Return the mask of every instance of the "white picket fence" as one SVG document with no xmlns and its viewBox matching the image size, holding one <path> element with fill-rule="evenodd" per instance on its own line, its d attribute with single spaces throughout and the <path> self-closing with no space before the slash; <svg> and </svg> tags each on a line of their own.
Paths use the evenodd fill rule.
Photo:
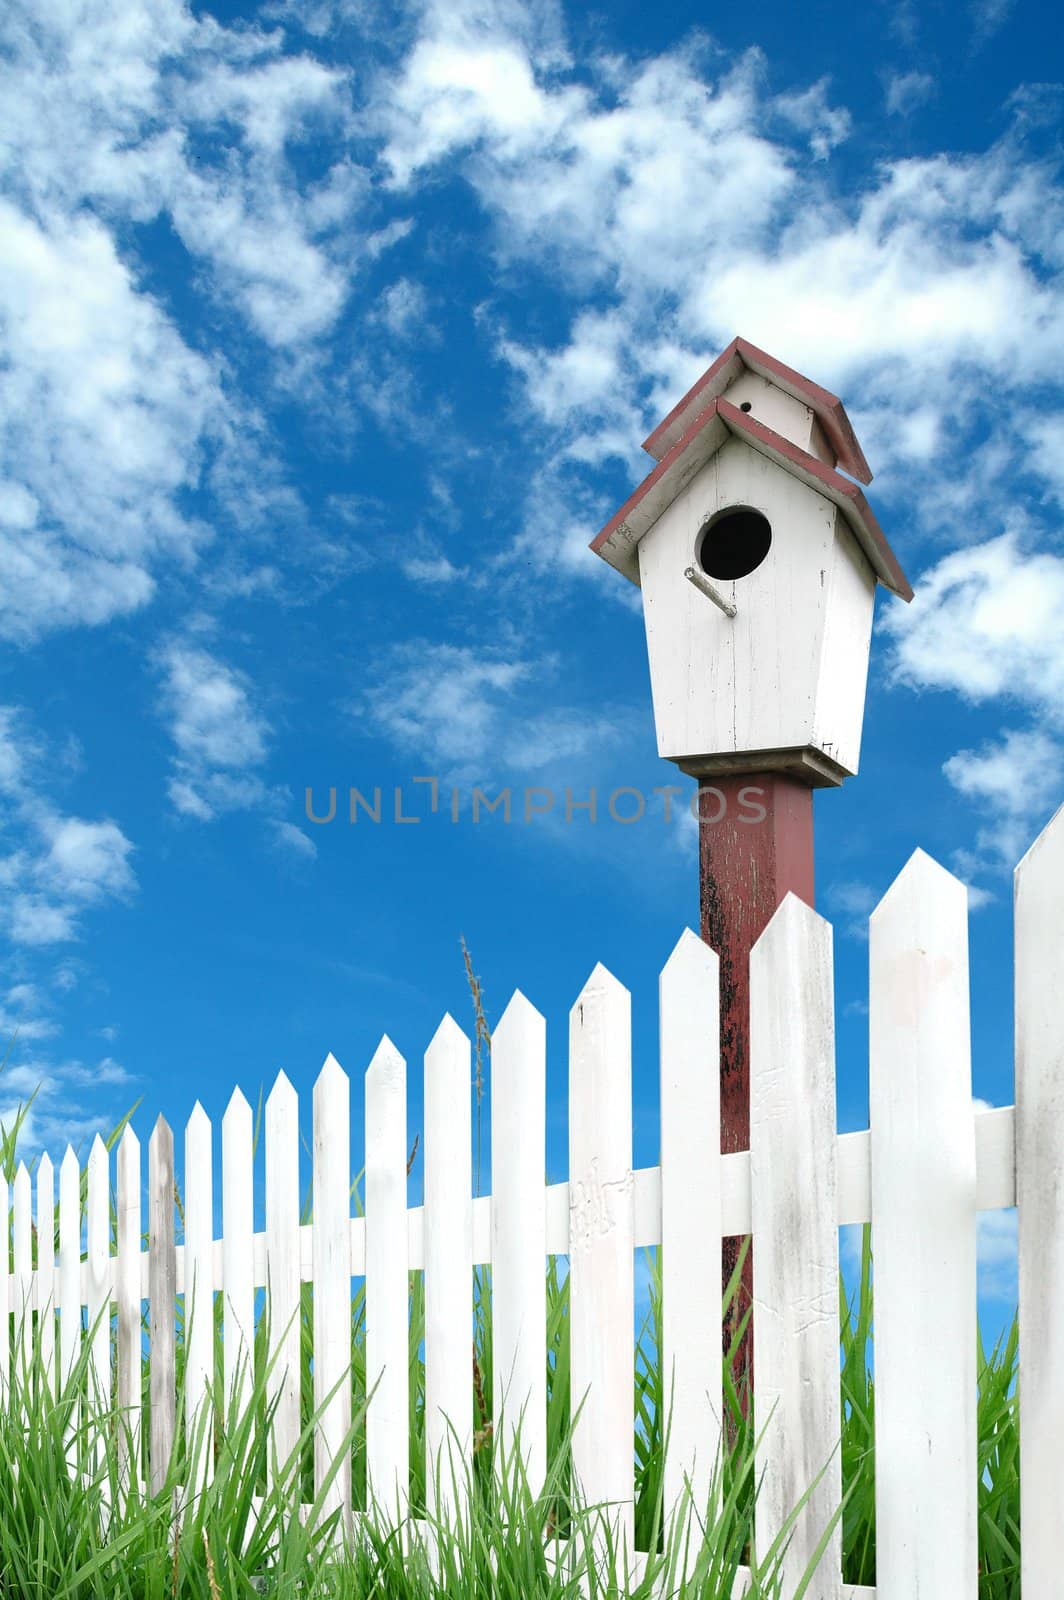
<svg viewBox="0 0 1064 1600">
<path fill-rule="evenodd" d="M 1016 880 L 1016 1108 L 972 1111 L 966 889 L 924 853 L 915 854 L 870 918 L 870 1131 L 836 1134 L 831 926 L 792 896 L 782 905 L 751 957 L 751 1151 L 719 1156 L 717 957 L 686 931 L 660 978 L 661 1166 L 633 1171 L 629 993 L 599 965 L 569 1014 L 569 1183 L 545 1187 L 545 1019 L 517 992 L 493 1034 L 491 1060 L 492 1197 L 471 1199 L 470 1041 L 446 1016 L 424 1060 L 424 1205 L 407 1209 L 406 1063 L 385 1038 L 365 1073 L 365 1218 L 350 1216 L 349 1079 L 330 1055 L 313 1089 L 313 1224 L 300 1226 L 298 1096 L 282 1072 L 265 1107 L 266 1232 L 253 1233 L 252 1111 L 238 1088 L 222 1120 L 222 1239 L 214 1240 L 212 1124 L 197 1104 L 185 1130 L 185 1244 L 174 1244 L 173 1137 L 161 1118 L 148 1146 L 148 1250 L 141 1249 L 141 1145 L 128 1127 L 117 1149 L 117 1255 L 109 1255 L 109 1156 L 98 1138 L 88 1161 L 87 1260 L 81 1261 L 77 1161 L 69 1149 L 59 1171 L 60 1254 L 57 1263 L 31 1271 L 32 1176 L 22 1164 L 13 1183 L 13 1273 L 0 1273 L 0 1387 L 9 1381 L 9 1311 L 36 1310 L 52 1371 L 67 1371 L 80 1342 L 82 1310 L 117 1309 L 117 1399 L 139 1426 L 142 1298 L 151 1301 L 151 1479 L 160 1483 L 174 1428 L 174 1296 L 196 1294 L 188 1337 L 187 1413 L 208 1403 L 213 1361 L 212 1314 L 201 1288 L 224 1294 L 224 1381 L 229 1394 L 253 1332 L 256 1289 L 268 1285 L 277 1355 L 276 1456 L 284 1461 L 299 1437 L 299 1285 L 314 1285 L 314 1403 L 332 1391 L 313 1453 L 318 1484 L 350 1424 L 350 1279 L 365 1274 L 368 1384 L 380 1383 L 367 1415 L 368 1480 L 376 1496 L 402 1514 L 408 1466 L 407 1269 L 425 1269 L 426 1440 L 432 1461 L 455 1429 L 465 1463 L 472 1452 L 471 1279 L 474 1262 L 493 1264 L 495 1415 L 508 1448 L 522 1409 L 521 1450 L 533 1486 L 545 1475 L 545 1256 L 570 1256 L 573 1405 L 587 1396 L 574 1436 L 574 1466 L 587 1501 L 614 1503 L 619 1530 L 632 1550 L 634 1264 L 636 1247 L 663 1244 L 664 1366 L 675 1387 L 665 1497 L 676 1505 L 686 1475 L 704 1505 L 721 1434 L 720 1238 L 752 1233 L 755 1257 L 755 1424 L 776 1410 L 760 1453 L 755 1548 L 764 1553 L 793 1504 L 831 1461 L 799 1520 L 787 1560 L 787 1582 L 803 1570 L 840 1497 L 838 1225 L 872 1221 L 875 1270 L 877 1588 L 843 1585 L 837 1528 L 819 1565 L 813 1595 L 976 1600 L 976 1211 L 1018 1206 L 1024 1594 L 1033 1600 L 1059 1593 L 1060 1471 L 1064 1409 L 1064 810 L 1021 863 Z M 45 1157 L 35 1171 L 38 1239 L 53 1237 L 55 1172 Z M 96 1382 L 111 1393 L 107 1325 L 92 1348 Z M 329 1499 L 352 1525 L 350 1470 L 344 1466 Z M 8 1185 L 0 1181 L 0 1239 L 8 1234 Z"/>
</svg>

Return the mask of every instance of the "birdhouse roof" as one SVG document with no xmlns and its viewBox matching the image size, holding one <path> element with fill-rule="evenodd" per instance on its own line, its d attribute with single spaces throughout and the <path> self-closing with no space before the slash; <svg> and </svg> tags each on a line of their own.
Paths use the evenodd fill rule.
<svg viewBox="0 0 1064 1600">
<path fill-rule="evenodd" d="M 661 460 L 711 402 L 726 391 L 745 369 L 751 371 L 807 406 L 813 411 L 835 456 L 835 465 L 863 484 L 871 483 L 873 477 L 840 398 L 741 338 L 737 336 L 713 363 L 644 442 L 642 447 L 657 460 Z"/>
<path fill-rule="evenodd" d="M 910 585 L 860 487 L 850 479 L 742 410 L 719 394 L 694 413 L 685 429 L 664 451 L 654 468 L 595 538 L 590 548 L 634 583 L 639 584 L 638 543 L 677 496 L 730 437 L 738 437 L 799 480 L 838 506 L 881 583 L 907 602 L 914 596 Z M 665 443 L 665 432 L 682 413 L 687 396 L 647 442 L 655 441 L 655 449 Z M 708 371 L 712 373 L 729 356 L 727 351 Z"/>
</svg>

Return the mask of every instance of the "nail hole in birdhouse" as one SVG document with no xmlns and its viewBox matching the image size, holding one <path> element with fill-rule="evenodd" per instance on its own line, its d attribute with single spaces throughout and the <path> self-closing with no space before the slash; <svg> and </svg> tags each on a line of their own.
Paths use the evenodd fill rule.
<svg viewBox="0 0 1064 1600">
<path fill-rule="evenodd" d="M 740 404 L 740 410 L 745 413 L 749 413 L 752 409 L 752 403 L 748 401 L 745 401 Z"/>
<path fill-rule="evenodd" d="M 717 580 L 734 580 L 747 576 L 759 567 L 769 553 L 772 537 L 771 526 L 763 514 L 750 508 L 729 508 L 710 521 L 702 532 L 697 549 L 697 561 L 706 575 Z"/>
</svg>

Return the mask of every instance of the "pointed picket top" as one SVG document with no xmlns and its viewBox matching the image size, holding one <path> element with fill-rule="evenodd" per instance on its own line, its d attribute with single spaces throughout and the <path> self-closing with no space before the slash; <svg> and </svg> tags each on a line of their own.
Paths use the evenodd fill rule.
<svg viewBox="0 0 1064 1600">
<path fill-rule="evenodd" d="M 131 1124 L 127 1123 L 119 1140 L 118 1147 L 119 1160 L 125 1159 L 132 1160 L 139 1158 L 141 1146 L 138 1138 Z"/>
<path fill-rule="evenodd" d="M 315 1082 L 314 1089 L 315 1094 L 326 1091 L 334 1084 L 345 1085 L 349 1083 L 348 1076 L 331 1052 L 329 1052 Z"/>
<path fill-rule="evenodd" d="M 159 1141 L 164 1142 L 168 1139 L 172 1141 L 172 1129 L 164 1116 L 160 1113 L 157 1118 L 152 1130 L 149 1142 L 150 1147 L 156 1146 Z"/>
<path fill-rule="evenodd" d="M 69 1181 L 68 1175 L 73 1172 L 75 1178 L 80 1179 L 80 1168 L 77 1155 L 72 1146 L 68 1143 L 60 1165 L 60 1179 L 61 1185 L 65 1178 Z"/>
<path fill-rule="evenodd" d="M 18 1163 L 15 1174 L 14 1185 L 14 1194 L 17 1205 L 20 1195 L 25 1197 L 24 1203 L 28 1203 L 31 1187 L 31 1179 L 29 1170 L 24 1160 Z"/>
<path fill-rule="evenodd" d="M 917 848 L 871 913 L 870 924 L 883 921 L 893 914 L 896 906 L 909 907 L 941 902 L 944 906 L 952 897 L 966 915 L 968 902 L 968 887 L 957 877 L 921 848 Z M 906 908 L 902 914 L 909 915 Z"/>
<path fill-rule="evenodd" d="M 37 1184 L 38 1194 L 47 1189 L 53 1182 L 54 1167 L 49 1154 L 43 1153 L 37 1165 Z"/>
<path fill-rule="evenodd" d="M 394 1085 L 405 1073 L 406 1063 L 404 1058 L 387 1035 L 382 1036 L 366 1071 L 366 1079 L 384 1085 Z"/>
<path fill-rule="evenodd" d="M 718 962 L 717 952 L 690 928 L 685 927 L 662 969 L 662 977 L 677 975 L 691 971 L 709 974 Z"/>
<path fill-rule="evenodd" d="M 251 1115 L 251 1106 L 241 1089 L 237 1086 L 233 1090 L 222 1118 L 223 1129 L 230 1119 L 236 1120 Z"/>
<path fill-rule="evenodd" d="M 426 1051 L 426 1066 L 455 1049 L 469 1049 L 470 1043 L 469 1038 L 448 1012 L 443 1017 Z"/>
<path fill-rule="evenodd" d="M 545 1026 L 545 1018 L 520 990 L 515 990 L 491 1035 L 493 1044 L 511 1044 L 529 1038 L 538 1039 Z"/>
<path fill-rule="evenodd" d="M 1020 860 L 1014 874 L 1017 892 L 1037 874 L 1049 887 L 1049 892 L 1059 899 L 1064 881 L 1064 804 L 1056 812 Z"/>
<path fill-rule="evenodd" d="M 266 1113 L 279 1114 L 285 1106 L 295 1106 L 298 1102 L 298 1095 L 290 1080 L 281 1068 L 278 1073 L 266 1102 Z"/>
<path fill-rule="evenodd" d="M 802 943 L 823 935 L 818 931 L 826 928 L 830 930 L 831 924 L 804 900 L 792 891 L 788 891 L 768 922 L 755 944 L 751 953 L 759 949 L 776 949 L 793 941 Z"/>
<path fill-rule="evenodd" d="M 195 1102 L 191 1113 L 186 1124 L 186 1129 L 205 1124 L 210 1127 L 210 1120 L 200 1100 L 198 1098 Z"/>
<path fill-rule="evenodd" d="M 629 990 L 601 963 L 596 963 L 573 1005 L 569 1010 L 572 1019 L 586 1003 L 593 1002 L 607 1001 L 612 998 L 622 998 L 627 1002 L 630 998 Z"/>
</svg>

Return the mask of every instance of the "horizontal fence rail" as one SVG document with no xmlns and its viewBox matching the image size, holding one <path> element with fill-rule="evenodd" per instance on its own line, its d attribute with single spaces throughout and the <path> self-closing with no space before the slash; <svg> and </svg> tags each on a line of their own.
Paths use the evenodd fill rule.
<svg viewBox="0 0 1064 1600">
<path fill-rule="evenodd" d="M 365 1073 L 365 1215 L 351 1216 L 350 1080 L 330 1054 L 312 1090 L 313 1221 L 300 1221 L 299 1094 L 281 1072 L 264 1109 L 265 1229 L 254 1231 L 252 1109 L 237 1088 L 220 1123 L 222 1238 L 213 1238 L 215 1129 L 198 1103 L 185 1129 L 183 1241 L 175 1235 L 174 1133 L 160 1117 L 144 1154 L 131 1127 L 111 1152 L 96 1138 L 84 1174 L 68 1148 L 57 1173 L 48 1157 L 1 1180 L 0 1404 L 35 1335 L 53 1380 L 68 1373 L 82 1346 L 82 1314 L 105 1313 L 90 1349 L 99 1398 L 111 1400 L 113 1312 L 116 1397 L 133 1428 L 123 1470 L 159 1488 L 174 1444 L 177 1298 L 182 1296 L 185 1428 L 210 1420 L 217 1378 L 238 1405 L 255 1336 L 258 1291 L 267 1291 L 275 1459 L 286 1460 L 300 1436 L 300 1309 L 313 1305 L 314 1490 L 324 1485 L 352 1425 L 351 1280 L 365 1278 L 365 1361 L 371 1400 L 364 1431 L 368 1487 L 397 1521 L 406 1515 L 409 1482 L 408 1273 L 424 1271 L 427 1509 L 447 1516 L 463 1512 L 460 1483 L 473 1455 L 472 1269 L 492 1266 L 494 1438 L 518 1445 L 533 1493 L 546 1473 L 546 1258 L 568 1257 L 570 1367 L 575 1481 L 588 1504 L 610 1503 L 614 1534 L 638 1577 L 648 1559 L 634 1548 L 633 1403 L 634 1251 L 662 1244 L 662 1365 L 670 1373 L 676 1415 L 663 1462 L 666 1511 L 678 1505 L 685 1480 L 704 1505 L 721 1439 L 720 1240 L 751 1234 L 754 1253 L 754 1424 L 760 1430 L 754 1548 L 759 1560 L 839 1440 L 838 1226 L 871 1222 L 875 1265 L 876 1588 L 842 1583 L 840 1531 L 826 1532 L 842 1488 L 838 1454 L 797 1518 L 783 1571 L 786 1595 L 822 1546 L 811 1595 L 905 1600 L 921 1592 L 977 1600 L 977 1499 L 975 1346 L 977 1213 L 1019 1206 L 1024 1582 L 1033 1596 L 1055 1592 L 1058 1513 L 1052 1473 L 1064 1428 L 1064 1035 L 1057 995 L 1064 966 L 1064 811 L 1017 868 L 1016 1108 L 976 1109 L 972 1103 L 966 893 L 958 880 L 918 850 L 871 916 L 869 1131 L 837 1134 L 831 925 L 788 895 L 751 958 L 751 1149 L 720 1155 L 717 957 L 688 931 L 666 964 L 660 986 L 661 1163 L 633 1170 L 630 995 L 611 973 L 596 966 L 569 1015 L 569 1181 L 545 1186 L 546 1022 L 517 992 L 491 1038 L 492 1196 L 472 1197 L 469 1038 L 446 1016 L 424 1054 L 424 1204 L 407 1206 L 406 1061 L 385 1038 Z M 349 1536 L 356 1526 L 349 1453 L 325 1494 Z M 142 1302 L 149 1302 L 151 1437 L 140 1447 Z M 215 1374 L 215 1295 L 221 1295 L 223 1373 Z M 34 1266 L 34 1249 L 57 1235 L 57 1255 Z"/>
<path fill-rule="evenodd" d="M 976 1210 L 1010 1209 L 1017 1204 L 1014 1106 L 972 1110 L 977 1162 Z M 872 1221 L 870 1135 L 868 1130 L 835 1135 L 838 1188 L 836 1221 L 840 1227 Z M 720 1156 L 721 1237 L 749 1234 L 751 1225 L 750 1154 L 746 1151 Z M 634 1248 L 652 1247 L 662 1242 L 662 1179 L 660 1166 L 632 1169 Z M 544 1255 L 568 1255 L 570 1250 L 569 1183 L 565 1181 L 544 1186 Z M 492 1196 L 472 1199 L 472 1265 L 492 1264 Z M 406 1267 L 413 1272 L 425 1268 L 424 1206 L 405 1207 Z M 354 1216 L 348 1220 L 351 1277 L 366 1275 L 366 1218 Z M 298 1281 L 313 1283 L 313 1224 L 301 1224 L 299 1230 Z M 266 1233 L 251 1233 L 251 1284 L 254 1289 L 266 1288 Z M 224 1240 L 212 1241 L 212 1288 L 219 1293 L 225 1288 Z M 139 1299 L 149 1299 L 149 1249 L 139 1250 Z M 82 1261 L 73 1300 L 83 1308 L 87 1303 L 88 1268 Z M 176 1293 L 185 1291 L 184 1246 L 176 1245 Z M 116 1260 L 112 1256 L 103 1272 L 112 1302 L 116 1301 Z M 57 1272 L 53 1291 L 55 1307 L 62 1306 L 63 1288 Z M 7 1278 L 12 1307 L 15 1302 L 15 1277 Z M 31 1276 L 36 1297 L 41 1276 L 36 1270 Z"/>
</svg>

